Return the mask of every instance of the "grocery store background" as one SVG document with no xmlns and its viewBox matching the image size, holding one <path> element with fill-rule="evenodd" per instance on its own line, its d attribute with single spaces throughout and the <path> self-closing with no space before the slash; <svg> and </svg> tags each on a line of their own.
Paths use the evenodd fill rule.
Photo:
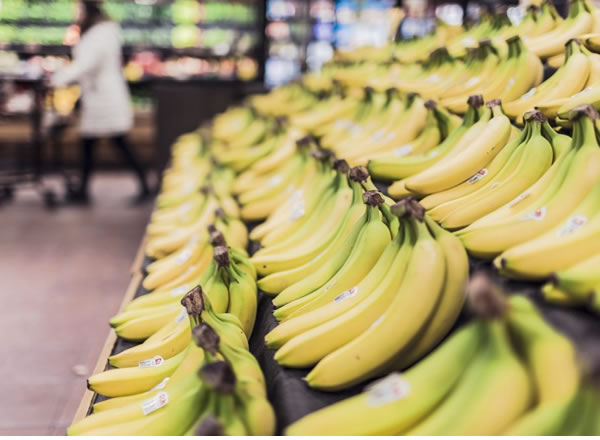
<svg viewBox="0 0 600 440">
<path fill-rule="evenodd" d="M 106 320 L 117 310 L 128 280 L 127 268 L 136 253 L 152 204 L 132 205 L 127 201 L 135 192 L 135 182 L 111 148 L 98 144 L 98 171 L 93 175 L 90 205 L 72 206 L 64 201 L 64 184 L 74 175 L 78 162 L 78 87 L 47 91 L 45 78 L 69 62 L 71 48 L 80 34 L 74 22 L 76 9 L 74 0 L 0 0 L 0 251 L 0 278 L 3 282 L 0 298 L 4 310 L 0 322 L 3 353 L 0 370 L 3 398 L 0 407 L 0 435 L 22 434 L 61 434 L 70 423 L 107 332 Z M 441 3 L 422 0 L 405 1 L 317 0 L 205 0 L 106 0 L 103 5 L 111 18 L 122 23 L 124 74 L 130 86 L 136 123 L 128 138 L 155 186 L 174 139 L 250 93 L 260 92 L 295 79 L 304 72 L 318 69 L 332 57 L 335 49 L 347 49 L 366 45 L 381 46 L 390 40 L 426 34 L 438 19 L 458 25 L 467 17 L 476 20 L 484 2 Z M 519 21 L 525 5 L 498 2 L 508 7 L 511 20 Z M 557 9 L 564 12 L 565 2 L 556 1 Z"/>
</svg>

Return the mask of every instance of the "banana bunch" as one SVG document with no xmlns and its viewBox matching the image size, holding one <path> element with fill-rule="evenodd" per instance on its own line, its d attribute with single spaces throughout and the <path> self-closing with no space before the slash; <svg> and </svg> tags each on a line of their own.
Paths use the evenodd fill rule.
<svg viewBox="0 0 600 440">
<path fill-rule="evenodd" d="M 237 176 L 233 186 L 233 190 L 241 206 L 240 215 L 243 220 L 250 221 L 259 221 L 267 218 L 281 205 L 289 201 L 299 191 L 318 174 L 318 166 L 311 156 L 309 150 L 312 140 L 307 137 L 299 137 L 299 132 L 295 131 L 288 136 L 278 149 L 256 162 L 242 173 Z"/>
<path fill-rule="evenodd" d="M 406 178 L 416 174 L 432 166 L 443 158 L 450 155 L 453 151 L 457 151 L 460 147 L 459 141 L 479 118 L 480 114 L 486 114 L 486 112 L 480 112 L 480 107 L 484 104 L 480 96 L 475 95 L 468 99 L 469 109 L 466 114 L 460 125 L 453 128 L 449 126 L 445 139 L 425 152 L 418 153 L 410 151 L 411 154 L 397 155 L 399 154 L 382 153 L 370 159 L 367 164 L 368 170 L 372 176 L 380 180 L 389 181 Z M 395 196 L 397 188 L 400 184 L 393 184 L 390 188 L 390 195 Z"/>
<path fill-rule="evenodd" d="M 304 76 L 303 81 L 307 86 L 297 83 L 291 83 L 275 89 L 268 94 L 251 96 L 248 103 L 261 114 L 274 117 L 287 116 L 305 111 L 319 103 L 317 96 L 315 93 L 332 85 L 325 74 L 318 75 L 320 81 L 310 81 L 310 79 L 318 77 L 316 73 L 314 77 Z"/>
<path fill-rule="evenodd" d="M 542 33 L 536 36 L 525 37 L 525 43 L 529 49 L 541 58 L 548 58 L 563 53 L 565 44 L 570 40 L 576 38 L 594 31 L 600 23 L 598 21 L 598 14 L 593 5 L 589 2 L 585 0 L 575 0 L 570 2 L 569 13 L 566 19 L 559 22 L 555 27 L 546 30 Z M 555 11 L 549 11 L 553 18 L 556 17 Z"/>
<path fill-rule="evenodd" d="M 560 24 L 563 20 L 558 13 L 551 1 L 544 1 L 540 6 L 530 5 L 528 6 L 523 20 L 517 25 L 506 29 L 503 35 L 506 39 L 517 34 L 526 38 L 533 38 L 547 33 L 551 31 Z"/>
<path fill-rule="evenodd" d="M 444 159 L 434 162 L 430 166 L 391 185 L 388 191 L 393 198 L 398 199 L 411 195 L 425 196 L 431 194 L 439 193 L 461 184 L 469 179 L 492 161 L 505 147 L 509 142 L 511 138 L 519 134 L 512 126 L 508 118 L 503 112 L 499 101 L 494 100 L 488 102 L 484 111 L 480 112 L 478 121 L 474 123 L 460 136 L 449 136 L 455 144 L 447 144 L 442 147 L 452 150 Z M 377 161 L 369 165 L 371 171 L 377 176 L 385 176 L 377 170 L 386 167 L 383 163 L 381 167 Z M 481 98 L 472 98 L 472 107 L 481 102 Z M 472 123 L 472 114 L 467 120 L 467 124 Z"/>
<path fill-rule="evenodd" d="M 600 395 L 584 380 L 571 342 L 546 322 L 528 298 L 518 295 L 505 299 L 485 277 L 475 276 L 469 287 L 470 304 L 477 316 L 454 333 L 425 358 L 401 374 L 396 372 L 370 385 L 360 394 L 308 415 L 286 428 L 286 435 L 502 435 L 598 435 L 600 428 L 597 417 L 600 406 Z"/>
<path fill-rule="evenodd" d="M 537 107 L 554 109 L 556 105 L 562 99 L 571 97 L 582 91 L 589 84 L 596 84 L 598 80 L 598 70 L 595 66 L 592 79 L 590 76 L 592 72 L 590 59 L 592 54 L 584 52 L 584 48 L 579 40 L 574 39 L 568 41 L 566 45 L 566 56 L 564 64 L 549 78 L 538 86 L 533 88 L 514 100 L 505 100 L 503 106 L 507 115 L 520 122 L 524 113 Z M 554 116 L 548 110 L 548 116 Z M 597 61 L 592 65 L 597 66 Z"/>
<path fill-rule="evenodd" d="M 68 435 L 179 435 L 201 433 L 205 435 L 273 435 L 275 427 L 273 410 L 267 400 L 264 377 L 256 360 L 248 351 L 248 342 L 241 323 L 233 314 L 214 312 L 208 297 L 198 285 L 181 300 L 184 319 L 190 337 L 187 344 L 179 354 L 166 360 L 159 355 L 142 362 L 137 366 L 106 371 L 91 377 L 88 382 L 89 387 L 98 393 L 112 398 L 95 404 L 91 415 L 68 428 Z"/>
<path fill-rule="evenodd" d="M 212 122 L 211 129 L 211 134 L 214 139 L 220 140 L 226 142 L 231 139 L 233 139 L 244 132 L 251 124 L 255 116 L 255 115 L 250 107 L 242 106 L 237 106 L 231 108 L 215 117 Z"/>
<path fill-rule="evenodd" d="M 342 148 L 333 148 L 337 155 L 346 159 L 351 166 L 366 165 L 371 158 L 386 157 L 391 155 L 395 157 L 408 157 L 427 154 L 442 141 L 462 122 L 460 118 L 437 106 L 435 102 L 430 100 L 424 102 L 418 96 L 408 95 L 406 110 L 386 121 L 385 116 L 393 112 L 393 108 L 382 114 L 382 123 L 375 125 L 362 136 L 358 138 L 355 137 L 346 141 Z"/>
<path fill-rule="evenodd" d="M 464 30 L 461 26 L 455 26 L 449 25 L 439 19 L 436 23 L 435 31 L 423 37 L 399 41 L 394 49 L 393 57 L 402 63 L 408 64 L 426 60 L 431 52 L 443 46 L 449 41 L 451 41 L 463 34 Z"/>
<path fill-rule="evenodd" d="M 540 84 L 543 78 L 543 67 L 540 59 L 525 47 L 519 35 L 506 39 L 507 55 L 495 60 L 491 54 L 474 70 L 469 69 L 469 75 L 464 77 L 454 86 L 443 91 L 438 97 L 440 105 L 454 112 L 464 114 L 468 108 L 467 101 L 470 95 L 481 94 L 485 101 L 499 99 L 504 103 L 513 101 Z M 488 62 L 491 57 L 493 62 Z"/>
<path fill-rule="evenodd" d="M 249 337 L 252 331 L 256 314 L 257 302 L 256 272 L 248 259 L 244 250 L 227 247 L 223 235 L 216 230 L 211 232 L 211 247 L 214 251 L 214 257 L 207 265 L 206 269 L 196 278 L 163 289 L 159 289 L 135 299 L 120 313 L 114 317 L 109 322 L 119 337 L 133 341 L 146 341 L 166 326 L 171 326 L 173 321 L 183 320 L 178 302 L 191 287 L 202 284 L 214 308 L 218 313 L 226 312 L 234 314 L 241 322 L 244 330 Z"/>
<path fill-rule="evenodd" d="M 600 181 L 600 152 L 595 125 L 599 115 L 592 106 L 584 105 L 572 111 L 573 137 L 570 147 L 561 147 L 553 164 L 541 178 L 508 203 L 484 216 L 456 233 L 470 253 L 475 256 L 489 259 L 497 257 L 495 264 L 507 275 L 532 278 L 542 278 L 594 254 L 596 226 L 594 201 L 591 195 Z M 563 135 L 554 135 L 550 133 L 550 137 L 554 136 L 557 142 L 564 143 Z"/>
<path fill-rule="evenodd" d="M 592 104 L 596 109 L 600 109 L 600 55 L 592 52 L 584 46 L 581 46 L 581 52 L 587 57 L 589 64 L 589 76 L 584 88 L 576 94 L 551 101 L 547 101 L 536 107 L 545 114 L 549 118 L 554 119 L 563 126 L 568 119 L 568 116 L 571 111 L 578 106 L 585 104 Z"/>
<path fill-rule="evenodd" d="M 177 270 L 172 271 L 169 279 L 160 276 L 153 280 L 144 280 L 144 288 L 153 289 L 182 273 L 197 260 L 190 256 L 198 256 L 189 250 L 195 246 L 207 243 L 202 236 L 208 225 L 217 222 L 225 226 L 224 232 L 229 241 L 237 247 L 245 247 L 247 240 L 247 231 L 245 226 L 239 219 L 239 207 L 231 195 L 235 176 L 232 170 L 214 165 L 204 148 L 198 155 L 185 150 L 185 154 L 174 151 L 172 164 L 163 177 L 161 192 L 157 198 L 157 204 L 146 230 L 148 239 L 145 250 L 147 255 L 158 260 L 167 259 L 172 262 L 177 259 L 180 263 Z M 168 258 L 175 255 L 178 257 Z"/>
<path fill-rule="evenodd" d="M 552 279 L 541 289 L 544 296 L 548 301 L 562 305 L 564 304 L 572 306 L 585 306 L 596 313 L 600 313 L 600 277 L 597 270 L 600 266 L 600 254 L 596 254 L 564 269 L 558 271 L 552 275 Z"/>
<path fill-rule="evenodd" d="M 258 114 L 255 109 L 249 106 L 242 106 L 240 107 L 235 107 L 222 114 L 218 115 L 213 123 L 211 135 L 214 140 L 228 145 L 230 149 L 245 148 L 258 144 L 268 133 L 271 126 L 271 120 Z"/>
<path fill-rule="evenodd" d="M 554 161 L 560 158 L 569 148 L 564 148 L 569 139 L 558 135 L 554 132 L 540 112 L 535 111 L 525 115 L 526 123 L 523 131 L 506 145 L 490 163 L 464 182 L 452 188 L 428 196 L 421 200 L 422 205 L 428 210 L 429 215 L 446 229 L 456 230 L 469 225 L 485 215 L 513 200 L 547 173 Z M 553 136 L 563 143 L 557 142 L 555 147 L 552 143 Z"/>
<path fill-rule="evenodd" d="M 363 189 L 358 183 L 350 182 L 346 174 L 347 166 L 344 161 L 337 161 L 331 166 L 327 155 L 320 159 L 311 161 L 322 168 L 321 176 L 315 179 L 314 193 L 306 193 L 306 199 L 294 200 L 295 205 L 292 212 L 286 212 L 289 220 L 273 227 L 261 240 L 262 247 L 252 256 L 251 260 L 261 278 L 259 288 L 268 293 L 275 294 L 307 276 L 310 270 L 321 266 L 324 262 L 322 254 L 330 245 L 334 247 L 326 254 L 330 259 L 343 243 L 356 222 L 363 214 L 366 208 L 362 200 Z M 266 227 L 274 217 L 270 217 L 262 226 Z M 279 215 L 278 210 L 273 215 Z M 309 267 L 303 267 L 307 262 Z"/>
<path fill-rule="evenodd" d="M 286 367 L 314 367 L 305 378 L 310 387 L 326 390 L 339 390 L 412 363 L 427 354 L 448 332 L 457 318 L 463 304 L 465 283 L 468 279 L 468 262 L 465 251 L 458 240 L 427 217 L 422 218 L 423 210 L 414 200 L 406 199 L 393 206 L 390 211 L 400 218 L 396 224 L 397 234 L 390 240 L 388 236 L 374 255 L 361 254 L 364 261 L 368 259 L 370 269 L 355 277 L 343 269 L 354 260 L 354 250 L 350 253 L 347 262 L 326 286 L 306 296 L 289 316 L 278 316 L 283 321 L 265 337 L 267 346 L 276 349 L 275 360 Z M 364 229 L 375 225 L 371 214 L 367 212 Z M 376 192 L 367 191 L 366 198 L 376 198 Z M 355 171 L 356 175 L 365 173 L 363 168 Z M 421 277 L 426 271 L 428 275 L 426 281 Z M 370 206 L 367 211 L 375 211 L 375 207 Z M 358 249 L 359 239 L 353 249 Z"/>
</svg>

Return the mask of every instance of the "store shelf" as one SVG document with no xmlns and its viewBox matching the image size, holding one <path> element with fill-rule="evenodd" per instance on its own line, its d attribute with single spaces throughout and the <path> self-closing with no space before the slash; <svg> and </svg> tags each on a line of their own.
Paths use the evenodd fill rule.
<svg viewBox="0 0 600 440">
<path fill-rule="evenodd" d="M 219 59 L 230 58 L 233 56 L 244 56 L 255 57 L 258 50 L 254 48 L 242 53 L 235 52 L 224 54 L 215 54 L 213 50 L 206 48 L 185 48 L 159 47 L 148 45 L 137 45 L 133 46 L 123 46 L 123 54 L 127 57 L 135 53 L 143 51 L 149 51 L 158 53 L 164 56 L 186 56 L 211 59 Z M 0 50 L 12 51 L 20 54 L 33 55 L 54 55 L 71 56 L 72 46 L 62 45 L 19 44 L 5 43 L 0 43 Z"/>
</svg>

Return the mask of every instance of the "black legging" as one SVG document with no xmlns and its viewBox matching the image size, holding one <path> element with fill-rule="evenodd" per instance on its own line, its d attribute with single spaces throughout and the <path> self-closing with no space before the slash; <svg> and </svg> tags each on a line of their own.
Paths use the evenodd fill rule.
<svg viewBox="0 0 600 440">
<path fill-rule="evenodd" d="M 126 135 L 118 135 L 110 138 L 111 142 L 119 151 L 125 161 L 138 177 L 140 186 L 141 193 L 148 193 L 149 189 L 144 170 L 132 151 L 126 139 Z M 81 177 L 81 193 L 87 193 L 90 175 L 93 168 L 94 156 L 94 148 L 99 138 L 93 137 L 83 137 L 81 143 L 83 158 Z"/>
</svg>

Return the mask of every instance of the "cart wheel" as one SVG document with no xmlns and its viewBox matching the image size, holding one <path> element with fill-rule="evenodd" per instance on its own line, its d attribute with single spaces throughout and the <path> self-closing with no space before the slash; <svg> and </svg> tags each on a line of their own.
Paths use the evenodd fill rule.
<svg viewBox="0 0 600 440">
<path fill-rule="evenodd" d="M 50 210 L 55 209 L 58 205 L 56 194 L 52 191 L 48 190 L 43 192 L 43 196 L 44 202 L 45 207 Z"/>
</svg>

